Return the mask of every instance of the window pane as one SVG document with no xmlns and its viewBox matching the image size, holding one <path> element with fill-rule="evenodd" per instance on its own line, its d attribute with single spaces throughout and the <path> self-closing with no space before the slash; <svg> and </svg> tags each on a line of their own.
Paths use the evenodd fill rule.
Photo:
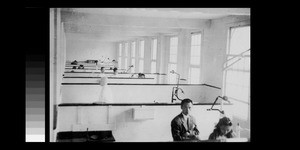
<svg viewBox="0 0 300 150">
<path fill-rule="evenodd" d="M 244 70 L 246 71 L 250 71 L 250 57 L 244 57 L 243 61 L 244 59 Z"/>
<path fill-rule="evenodd" d="M 154 39 L 152 43 L 152 60 L 156 60 L 157 50 L 157 39 Z"/>
<path fill-rule="evenodd" d="M 170 48 L 170 54 L 175 54 L 176 56 L 177 52 L 177 46 L 173 46 L 171 47 Z"/>
<path fill-rule="evenodd" d="M 178 42 L 178 37 L 171 37 L 170 40 L 170 57 L 169 55 L 170 59 L 169 57 L 169 62 L 176 63 L 177 61 L 177 52 L 178 46 L 177 48 Z"/>
<path fill-rule="evenodd" d="M 243 57 L 239 60 L 233 57 L 238 55 L 247 50 L 250 49 L 250 26 L 246 26 L 248 27 L 243 27 L 231 28 L 230 33 L 231 36 L 229 48 L 229 53 L 226 59 L 234 58 L 228 62 L 227 66 L 232 65 L 225 71 L 224 75 L 226 75 L 225 82 L 225 88 L 224 86 L 225 93 L 228 97 L 239 101 L 234 101 L 235 107 L 237 113 L 237 117 L 240 117 L 244 119 L 248 117 L 248 113 L 249 104 L 247 104 L 250 99 L 250 51 L 246 52 Z M 247 103 L 241 103 L 245 101 Z"/>
<path fill-rule="evenodd" d="M 191 49 L 191 56 L 200 56 L 200 50 L 201 52 L 200 46 L 192 46 Z"/>
<path fill-rule="evenodd" d="M 134 73 L 135 71 L 135 67 L 136 67 L 135 63 L 135 59 L 131 59 L 131 65 L 133 65 L 133 67 L 131 69 L 131 73 Z"/>
<path fill-rule="evenodd" d="M 120 56 L 118 59 L 118 68 L 121 68 L 121 64 L 122 60 Z"/>
<path fill-rule="evenodd" d="M 189 62 L 193 65 L 200 65 L 200 57 L 193 57 L 192 55 L 191 60 L 191 62 Z"/>
<path fill-rule="evenodd" d="M 193 65 L 200 65 L 200 61 L 201 47 L 201 34 L 199 33 L 195 33 L 197 34 L 192 34 L 191 39 L 192 37 L 191 42 L 191 47 L 190 64 Z"/>
<path fill-rule="evenodd" d="M 171 62 L 176 63 L 177 61 L 177 55 L 170 55 L 170 61 L 168 62 Z"/>
<path fill-rule="evenodd" d="M 135 67 L 135 59 L 133 57 L 131 60 L 131 65 L 134 65 Z"/>
<path fill-rule="evenodd" d="M 199 84 L 200 82 L 200 69 L 198 68 L 190 68 L 190 83 L 193 84 Z"/>
<path fill-rule="evenodd" d="M 170 71 L 174 70 L 176 73 L 177 65 L 178 64 L 169 64 L 168 67 L 168 71 L 169 69 L 168 73 L 169 81 L 168 79 L 169 84 L 176 84 L 177 82 L 177 75 L 175 74 L 170 74 Z"/>
<path fill-rule="evenodd" d="M 232 109 L 233 107 L 233 112 L 237 113 L 236 114 L 235 116 L 239 118 L 240 119 L 244 120 L 248 120 L 249 106 L 249 104 L 246 104 L 241 102 L 235 101 L 233 106 Z"/>
<path fill-rule="evenodd" d="M 125 61 L 124 64 L 124 69 L 127 69 L 128 65 L 128 62 L 126 61 L 128 61 L 126 57 L 124 60 Z"/>
<path fill-rule="evenodd" d="M 142 73 L 143 73 L 144 65 L 144 60 L 139 60 L 139 72 Z"/>
<path fill-rule="evenodd" d="M 140 41 L 140 58 L 144 58 L 144 41 Z"/>
<path fill-rule="evenodd" d="M 135 57 L 135 50 L 136 42 L 132 42 L 131 45 L 131 57 Z"/>
<path fill-rule="evenodd" d="M 199 33 L 195 34 L 192 34 L 191 41 L 191 45 L 199 45 L 197 46 L 201 45 L 201 34 Z"/>
<path fill-rule="evenodd" d="M 177 67 L 177 64 L 169 64 L 168 67 L 169 72 L 173 70 L 176 71 Z"/>
<path fill-rule="evenodd" d="M 229 53 L 232 54 L 240 54 L 240 53 L 249 49 L 250 49 L 250 26 L 245 27 L 231 28 L 231 32 L 230 47 Z"/>
<path fill-rule="evenodd" d="M 198 35 L 197 45 L 201 45 L 201 39 L 202 41 L 201 37 L 201 34 Z"/>
<path fill-rule="evenodd" d="M 178 37 L 171 37 L 170 40 L 170 45 L 173 46 L 177 46 L 178 44 Z"/>
<path fill-rule="evenodd" d="M 122 56 L 122 44 L 119 44 L 119 56 Z"/>
<path fill-rule="evenodd" d="M 128 55 L 128 43 L 125 43 L 125 57 L 129 56 Z"/>
<path fill-rule="evenodd" d="M 156 73 L 156 62 L 152 61 L 151 64 L 151 73 Z"/>
</svg>

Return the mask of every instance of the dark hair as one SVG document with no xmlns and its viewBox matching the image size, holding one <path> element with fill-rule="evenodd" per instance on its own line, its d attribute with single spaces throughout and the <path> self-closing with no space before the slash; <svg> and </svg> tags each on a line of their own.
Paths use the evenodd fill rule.
<svg viewBox="0 0 300 150">
<path fill-rule="evenodd" d="M 141 73 L 138 73 L 138 78 L 145 78 L 145 74 Z"/>
<path fill-rule="evenodd" d="M 106 67 L 101 67 L 101 70 L 105 68 Z"/>
<path fill-rule="evenodd" d="M 231 120 L 227 117 L 222 117 L 224 118 L 219 119 L 219 121 L 216 126 L 216 128 L 218 128 L 223 125 L 228 126 L 232 126 L 232 124 Z"/>
<path fill-rule="evenodd" d="M 183 99 L 181 102 L 181 108 L 184 104 L 185 103 L 192 103 L 193 105 L 193 101 L 192 100 L 187 98 L 188 99 Z"/>
<path fill-rule="evenodd" d="M 117 71 L 118 69 L 116 66 L 113 70 L 113 71 Z"/>
</svg>

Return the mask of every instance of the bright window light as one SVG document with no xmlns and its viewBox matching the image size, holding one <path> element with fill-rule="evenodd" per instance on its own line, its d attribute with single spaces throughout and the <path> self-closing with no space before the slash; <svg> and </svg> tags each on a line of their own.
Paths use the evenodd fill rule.
<svg viewBox="0 0 300 150">
<path fill-rule="evenodd" d="M 143 73 L 144 65 L 144 60 L 140 59 L 142 60 L 139 60 L 139 72 L 142 73 Z"/>
<path fill-rule="evenodd" d="M 157 39 L 153 39 L 152 42 L 152 60 L 156 60 L 157 50 Z"/>
<path fill-rule="evenodd" d="M 200 69 L 198 68 L 190 68 L 190 84 L 199 84 L 200 82 Z"/>
<path fill-rule="evenodd" d="M 131 45 L 131 57 L 135 57 L 135 53 L 136 51 L 135 46 L 136 48 L 136 42 L 132 42 Z"/>
<path fill-rule="evenodd" d="M 235 105 L 235 111 L 236 117 L 241 118 L 239 119 L 247 120 L 248 116 L 250 100 L 250 51 L 247 51 L 240 60 L 232 65 L 228 64 L 229 67 L 224 71 L 224 95 L 228 96 L 232 100 Z M 229 38 L 229 46 L 227 52 L 227 60 L 237 56 L 246 50 L 250 49 L 250 26 L 246 26 L 244 27 L 239 27 L 231 28 Z M 238 59 L 236 58 L 232 62 Z"/>
<path fill-rule="evenodd" d="M 176 84 L 177 82 L 177 75 L 175 74 L 168 74 L 169 78 L 169 82 L 168 80 L 169 84 Z M 168 66 L 169 70 L 168 68 L 169 71 L 168 72 L 172 71 L 173 69 L 176 73 L 177 68 L 177 64 L 169 64 Z"/>
<path fill-rule="evenodd" d="M 125 43 L 125 57 L 129 56 L 128 55 L 128 43 Z"/>
<path fill-rule="evenodd" d="M 134 73 L 135 71 L 135 67 L 136 67 L 135 63 L 135 59 L 133 59 L 135 58 L 131 59 L 131 65 L 133 65 L 133 68 L 131 68 L 131 73 Z"/>
<path fill-rule="evenodd" d="M 178 44 L 178 37 L 171 37 L 170 40 L 170 58 L 169 62 L 175 63 L 177 62 L 177 58 Z"/>
<path fill-rule="evenodd" d="M 122 56 L 122 44 L 120 42 L 119 47 L 119 56 Z"/>
<path fill-rule="evenodd" d="M 144 58 L 144 41 L 140 41 L 140 58 Z"/>
<path fill-rule="evenodd" d="M 151 73 L 156 73 L 156 62 L 154 61 L 152 62 L 151 63 Z"/>
</svg>

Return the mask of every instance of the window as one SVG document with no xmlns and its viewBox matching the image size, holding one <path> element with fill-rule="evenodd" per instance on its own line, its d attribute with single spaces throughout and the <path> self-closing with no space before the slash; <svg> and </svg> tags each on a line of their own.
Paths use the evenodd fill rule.
<svg viewBox="0 0 300 150">
<path fill-rule="evenodd" d="M 124 69 L 127 69 L 128 65 L 128 45 L 129 47 L 128 43 L 125 43 L 124 56 Z"/>
<path fill-rule="evenodd" d="M 189 73 L 190 75 L 190 83 L 193 84 L 199 84 L 200 82 L 200 70 L 201 69 L 197 68 L 190 67 Z"/>
<path fill-rule="evenodd" d="M 136 45 L 136 42 L 132 42 L 131 45 L 131 65 L 133 65 L 133 68 L 130 70 L 132 74 L 133 72 L 134 74 L 135 70 L 134 68 L 136 67 L 135 63 L 135 59 L 136 47 L 135 49 Z"/>
<path fill-rule="evenodd" d="M 176 84 L 177 82 L 177 75 L 175 74 L 169 74 L 169 82 L 168 80 L 169 84 Z M 176 72 L 177 70 L 177 64 L 171 64 L 171 62 L 168 66 L 169 70 L 167 71 L 169 72 L 173 70 Z"/>
<path fill-rule="evenodd" d="M 173 69 L 176 73 L 177 67 L 177 59 L 178 43 L 178 37 L 174 36 L 176 37 L 170 37 L 170 50 L 168 68 L 168 72 L 172 71 Z M 169 74 L 169 83 L 172 84 L 176 84 L 177 82 L 177 75 L 175 74 Z"/>
<path fill-rule="evenodd" d="M 192 34 L 191 41 L 191 57 L 190 64 L 193 65 L 200 65 L 200 59 L 201 43 L 201 34 L 199 33 L 195 34 Z"/>
<path fill-rule="evenodd" d="M 229 98 L 234 101 L 236 111 L 237 115 L 240 119 L 247 120 L 248 116 L 250 100 L 250 42 L 250 26 L 246 26 L 242 27 L 235 27 L 230 29 L 229 34 L 229 39 L 227 53 L 227 62 L 224 71 L 224 89 L 223 93 Z M 242 58 L 239 60 L 237 59 Z"/>
<path fill-rule="evenodd" d="M 119 50 L 118 64 L 118 68 L 121 68 L 122 56 L 122 43 L 119 43 L 119 48 L 118 52 Z"/>
<path fill-rule="evenodd" d="M 139 53 L 140 51 L 139 55 L 140 53 L 139 58 L 139 72 L 142 73 L 144 69 L 144 40 L 141 40 L 140 43 Z"/>
<path fill-rule="evenodd" d="M 191 48 L 190 59 L 189 76 L 189 83 L 192 84 L 199 84 L 200 82 L 200 63 L 201 45 L 201 33 L 192 33 L 191 36 Z"/>
<path fill-rule="evenodd" d="M 151 73 L 156 73 L 157 72 L 156 69 L 156 61 L 152 61 L 151 64 Z"/>
<path fill-rule="evenodd" d="M 178 37 L 171 37 L 170 40 L 170 57 L 169 62 L 174 63 L 178 62 L 177 61 L 177 56 L 178 42 Z"/>
<path fill-rule="evenodd" d="M 156 69 L 156 64 L 157 50 L 157 39 L 155 38 L 156 39 L 152 39 L 151 44 L 151 73 L 155 73 L 157 72 Z"/>
</svg>

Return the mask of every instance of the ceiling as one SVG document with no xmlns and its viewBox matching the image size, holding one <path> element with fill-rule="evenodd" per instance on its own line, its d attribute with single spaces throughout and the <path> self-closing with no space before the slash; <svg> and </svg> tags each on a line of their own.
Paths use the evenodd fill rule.
<svg viewBox="0 0 300 150">
<path fill-rule="evenodd" d="M 234 15 L 237 16 L 250 16 L 250 8 L 61 8 L 62 16 L 62 20 L 65 25 L 66 37 L 72 39 L 84 39 L 88 40 L 91 39 L 106 42 L 114 42 L 146 36 L 153 36 L 159 34 L 170 34 L 178 32 L 184 28 L 196 29 L 200 26 L 203 26 L 207 20 L 220 18 Z"/>
<path fill-rule="evenodd" d="M 224 17 L 230 15 L 250 15 L 250 8 L 63 8 L 62 10 L 64 11 L 77 12 L 95 14 L 115 15 L 124 16 L 130 16 L 149 17 L 170 18 L 179 18 L 200 19 L 214 19 Z"/>
</svg>

